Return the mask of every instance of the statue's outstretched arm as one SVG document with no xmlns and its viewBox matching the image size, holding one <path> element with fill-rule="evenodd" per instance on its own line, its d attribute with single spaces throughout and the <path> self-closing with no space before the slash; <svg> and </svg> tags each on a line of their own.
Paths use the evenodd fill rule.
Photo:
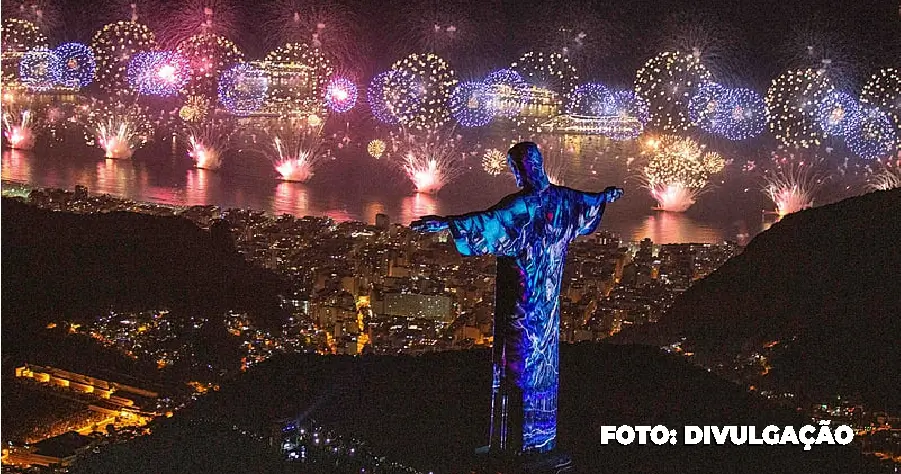
<svg viewBox="0 0 901 474">
<path fill-rule="evenodd" d="M 447 230 L 449 226 L 449 219 L 448 217 L 433 215 L 427 215 L 429 216 L 424 216 L 417 220 L 411 223 L 411 230 L 418 232 L 437 232 Z"/>
</svg>

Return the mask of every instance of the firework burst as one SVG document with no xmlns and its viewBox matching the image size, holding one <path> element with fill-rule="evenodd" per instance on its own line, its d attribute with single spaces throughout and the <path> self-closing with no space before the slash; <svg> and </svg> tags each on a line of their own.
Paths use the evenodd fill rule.
<svg viewBox="0 0 901 474">
<path fill-rule="evenodd" d="M 211 96 L 215 94 L 220 76 L 223 70 L 243 60 L 244 55 L 233 42 L 222 36 L 207 33 L 193 36 L 179 43 L 175 50 L 189 62 L 192 74 L 186 88 L 189 93 Z"/>
<path fill-rule="evenodd" d="M 848 132 L 850 124 L 855 120 L 856 115 L 860 113 L 860 106 L 856 99 L 849 94 L 838 91 L 833 91 L 825 96 L 817 106 L 817 121 L 822 128 L 825 135 L 830 136 L 843 136 Z"/>
<path fill-rule="evenodd" d="M 565 109 L 565 113 L 572 114 L 590 116 L 594 116 L 613 115 L 614 106 L 611 90 L 602 84 L 596 83 L 587 83 L 580 85 L 573 90 Z"/>
<path fill-rule="evenodd" d="M 452 92 L 448 101 L 448 106 L 454 119 L 461 125 L 465 127 L 479 127 L 487 125 L 494 119 L 493 110 L 491 106 L 491 100 L 492 96 L 482 82 L 462 82 L 457 85 Z"/>
<path fill-rule="evenodd" d="M 229 146 L 234 129 L 229 123 L 217 122 L 207 123 L 189 128 L 187 135 L 188 155 L 194 163 L 195 168 L 215 170 L 220 169 L 224 155 Z"/>
<path fill-rule="evenodd" d="M 27 20 L 16 18 L 11 18 L 7 16 L 3 19 L 2 26 L 2 53 L 22 53 L 29 50 L 39 48 L 45 48 L 49 45 L 47 38 L 34 23 Z"/>
<path fill-rule="evenodd" d="M 762 192 L 770 198 L 776 208 L 775 213 L 781 218 L 789 214 L 801 211 L 812 206 L 814 202 L 814 194 L 824 180 L 816 173 L 814 163 L 801 161 L 795 164 L 794 160 L 774 158 L 774 167 L 766 171 L 764 175 L 764 185 Z"/>
<path fill-rule="evenodd" d="M 847 147 L 860 157 L 867 160 L 883 158 L 890 156 L 896 152 L 898 139 L 895 127 L 890 116 L 876 107 L 862 107 L 859 113 L 852 117 L 845 136 Z"/>
<path fill-rule="evenodd" d="M 21 83 L 31 91 L 45 91 L 50 89 L 60 82 L 61 74 L 61 63 L 58 56 L 52 51 L 44 49 L 35 49 L 27 52 L 22 55 L 19 65 L 20 79 Z"/>
<path fill-rule="evenodd" d="M 663 27 L 663 33 L 660 49 L 690 54 L 698 59 L 716 77 L 720 79 L 730 77 L 737 66 L 737 57 L 741 55 L 741 48 L 742 42 L 735 39 L 742 33 L 736 29 L 728 26 L 726 22 L 718 21 L 711 16 L 684 12 L 679 12 L 670 16 Z"/>
<path fill-rule="evenodd" d="M 304 0 L 276 0 L 267 11 L 269 15 L 265 22 L 266 31 L 271 33 L 270 44 L 299 43 L 306 43 L 344 64 L 353 64 L 358 54 L 354 47 L 358 42 L 351 40 L 360 36 L 356 28 L 357 21 L 353 10 L 336 2 Z"/>
<path fill-rule="evenodd" d="M 822 70 L 807 69 L 787 72 L 772 82 L 765 99 L 769 110 L 770 129 L 784 145 L 805 148 L 817 146 L 821 143 L 822 133 L 816 122 L 817 107 L 833 89 L 832 83 Z"/>
<path fill-rule="evenodd" d="M 191 75 L 190 63 L 180 54 L 170 51 L 155 51 L 151 52 L 141 52 L 133 56 L 129 64 L 127 73 L 130 86 L 141 95 L 168 96 L 175 96 L 187 83 Z"/>
<path fill-rule="evenodd" d="M 396 162 L 412 183 L 417 193 L 434 194 L 461 175 L 463 170 L 462 161 L 463 154 L 458 150 L 457 146 L 459 137 L 455 137 L 453 130 L 430 130 L 413 134 L 406 128 L 402 128 L 399 136 L 393 138 L 394 144 L 393 148 L 399 151 Z"/>
<path fill-rule="evenodd" d="M 887 190 L 901 188 L 901 167 L 897 166 L 885 166 L 879 171 L 874 173 L 868 178 L 867 189 L 871 191 Z"/>
<path fill-rule="evenodd" d="M 792 68 L 803 69 L 813 69 L 821 72 L 837 88 L 849 90 L 855 87 L 854 79 L 860 68 L 854 54 L 848 46 L 847 42 L 839 32 L 841 28 L 832 19 L 814 18 L 799 23 L 791 34 L 791 38 L 788 46 L 779 49 L 789 55 L 788 62 Z"/>
<path fill-rule="evenodd" d="M 197 35 L 211 35 L 227 37 L 232 37 L 238 34 L 238 22 L 239 12 L 236 4 L 229 0 L 188 0 L 180 3 L 180 8 L 168 15 L 165 22 L 160 23 L 159 35 L 161 44 L 167 48 L 174 48 L 185 39 Z"/>
<path fill-rule="evenodd" d="M 329 155 L 322 132 L 323 125 L 321 121 L 312 120 L 307 118 L 271 128 L 268 132 L 270 139 L 268 146 L 264 151 L 271 161 L 276 172 L 281 180 L 293 182 L 306 182 L 312 177 L 316 169 Z"/>
<path fill-rule="evenodd" d="M 220 102 L 229 113 L 240 116 L 250 115 L 264 106 L 269 88 L 269 77 L 265 70 L 247 63 L 239 63 L 221 74 L 218 85 L 218 97 Z"/>
<path fill-rule="evenodd" d="M 198 123 L 204 121 L 210 113 L 211 102 L 209 98 L 199 95 L 191 95 L 186 98 L 184 104 L 179 109 L 178 114 L 180 118 L 186 122 L 193 123 Z"/>
<path fill-rule="evenodd" d="M 288 43 L 267 54 L 265 58 L 266 70 L 272 79 L 266 105 L 277 108 L 281 115 L 307 115 L 312 114 L 323 115 L 327 112 L 324 100 L 328 83 L 333 71 L 331 63 L 319 49 L 300 43 Z M 277 82 L 274 78 L 281 78 Z"/>
<path fill-rule="evenodd" d="M 33 114 L 30 108 L 14 107 L 4 107 L 2 117 L 3 135 L 8 145 L 12 149 L 16 149 L 29 150 L 33 148 L 35 143 L 34 134 L 34 125 Z"/>
<path fill-rule="evenodd" d="M 51 31 L 61 25 L 59 12 L 53 2 L 45 0 L 13 0 L 8 3 L 4 2 L 5 11 L 8 7 L 9 14 L 13 15 L 18 19 L 30 22 L 46 31 Z M 6 10 L 3 15 L 6 16 Z"/>
<path fill-rule="evenodd" d="M 94 108 L 88 117 L 89 125 L 95 137 L 94 143 L 105 151 L 105 158 L 120 159 L 128 159 L 132 156 L 134 149 L 146 143 L 152 132 L 152 128 L 148 118 L 139 106 L 116 103 L 106 107 Z"/>
<path fill-rule="evenodd" d="M 862 103 L 880 108 L 891 116 L 895 125 L 897 131 L 901 134 L 901 71 L 898 69 L 889 68 L 882 69 L 873 74 L 863 87 L 861 93 L 860 99 Z"/>
<path fill-rule="evenodd" d="M 331 80 L 326 88 L 325 97 L 326 104 L 333 112 L 340 113 L 347 112 L 355 106 L 358 92 L 356 84 L 344 77 L 336 77 Z"/>
<path fill-rule="evenodd" d="M 492 148 L 485 152 L 482 158 L 482 167 L 485 172 L 492 176 L 498 176 L 508 169 L 507 166 L 507 158 L 505 153 L 497 149 Z"/>
<path fill-rule="evenodd" d="M 650 126 L 661 131 L 678 133 L 688 130 L 691 125 L 688 109 L 689 103 L 702 85 L 710 81 L 710 74 L 697 56 L 689 53 L 664 52 L 649 60 L 636 74 L 635 88 L 636 94 L 646 101 L 650 109 Z"/>
<path fill-rule="evenodd" d="M 64 43 L 53 50 L 61 62 L 60 81 L 62 86 L 76 89 L 85 87 L 94 81 L 96 66 L 96 62 L 92 50 L 88 47 L 80 43 Z"/>
<path fill-rule="evenodd" d="M 434 54 L 414 54 L 394 63 L 391 69 L 400 73 L 388 75 L 387 89 L 392 92 L 398 89 L 401 94 L 408 93 L 410 97 L 400 97 L 399 106 L 394 114 L 402 125 L 421 131 L 435 130 L 450 121 L 450 111 L 447 106 L 449 95 L 457 83 L 454 73 L 446 61 Z"/>
<path fill-rule="evenodd" d="M 386 150 L 386 143 L 379 139 L 374 139 L 368 143 L 367 147 L 367 151 L 372 157 L 376 159 L 380 159 L 383 155 Z"/>
<path fill-rule="evenodd" d="M 653 154 L 643 171 L 644 181 L 652 196 L 658 203 L 657 210 L 676 212 L 685 212 L 707 188 L 710 176 L 722 170 L 725 164 L 723 158 L 715 152 L 706 152 L 704 146 L 689 138 L 668 136 L 654 142 L 650 147 Z"/>
<path fill-rule="evenodd" d="M 744 88 L 732 88 L 727 92 L 716 128 L 718 133 L 727 139 L 733 141 L 744 140 L 761 135 L 765 130 L 769 116 L 767 107 L 763 97 L 755 91 Z"/>
<path fill-rule="evenodd" d="M 120 21 L 105 26 L 93 36 L 91 47 L 95 57 L 97 81 L 105 91 L 120 95 L 128 91 L 127 75 L 126 73 L 129 62 L 133 56 L 141 52 L 151 51 L 156 48 L 156 41 L 155 36 L 145 25 L 131 21 Z"/>
</svg>

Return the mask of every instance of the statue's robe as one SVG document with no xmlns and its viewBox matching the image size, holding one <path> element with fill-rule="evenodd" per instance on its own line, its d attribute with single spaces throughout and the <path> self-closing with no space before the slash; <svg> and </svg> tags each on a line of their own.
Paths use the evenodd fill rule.
<svg viewBox="0 0 901 474">
<path fill-rule="evenodd" d="M 553 449 L 555 443 L 559 361 L 560 286 L 568 244 L 578 236 L 594 232 L 599 224 L 605 205 L 605 194 L 588 193 L 550 184 L 542 190 L 524 190 L 506 197 L 498 204 L 485 211 L 449 217 L 449 226 L 457 248 L 464 256 L 497 255 L 497 285 L 495 307 L 493 363 L 494 374 L 490 449 L 502 452 L 546 452 Z"/>
</svg>

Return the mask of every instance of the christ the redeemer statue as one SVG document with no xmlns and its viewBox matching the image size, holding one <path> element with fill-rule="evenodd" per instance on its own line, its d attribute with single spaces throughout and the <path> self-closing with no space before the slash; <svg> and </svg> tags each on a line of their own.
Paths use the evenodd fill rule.
<svg viewBox="0 0 901 474">
<path fill-rule="evenodd" d="M 606 204 L 622 197 L 623 189 L 608 187 L 603 193 L 589 193 L 551 184 L 544 171 L 542 157 L 535 143 L 524 142 L 511 147 L 507 158 L 520 191 L 507 196 L 494 206 L 484 211 L 456 216 L 426 216 L 410 224 L 415 231 L 435 232 L 449 229 L 461 254 L 465 256 L 497 255 L 497 276 L 493 352 L 493 391 L 489 449 L 493 454 L 548 453 L 555 447 L 559 359 L 560 286 L 568 244 L 578 236 L 592 233 L 597 229 Z"/>
</svg>

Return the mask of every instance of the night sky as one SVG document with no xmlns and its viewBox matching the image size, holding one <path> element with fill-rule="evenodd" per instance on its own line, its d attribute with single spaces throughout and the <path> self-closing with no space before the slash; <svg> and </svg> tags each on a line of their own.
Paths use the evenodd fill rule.
<svg viewBox="0 0 901 474">
<path fill-rule="evenodd" d="M 476 78 L 490 70 L 505 66 L 526 51 L 570 47 L 570 54 L 580 73 L 580 81 L 595 80 L 621 87 L 632 83 L 635 70 L 658 51 L 688 45 L 702 45 L 710 56 L 706 61 L 722 82 L 764 91 L 770 80 L 789 67 L 804 66 L 808 59 L 807 46 L 816 46 L 815 62 L 827 55 L 846 74 L 849 87 L 859 87 L 875 68 L 897 66 L 901 55 L 901 11 L 897 0 L 753 0 L 645 0 L 544 2 L 512 0 L 446 1 L 426 0 L 413 2 L 356 0 L 337 1 L 285 0 L 246 2 L 219 0 L 137 1 L 139 21 L 146 23 L 164 40 L 183 31 L 197 30 L 206 6 L 214 10 L 214 29 L 235 41 L 249 58 L 259 58 L 285 41 L 308 41 L 311 31 L 304 30 L 304 25 L 325 17 L 324 42 L 341 43 L 342 68 L 364 80 L 410 52 L 433 50 L 448 59 L 462 78 Z M 43 7 L 47 33 L 54 44 L 64 40 L 89 43 L 92 33 L 107 23 L 131 17 L 130 1 L 37 0 Z M 2 14 L 28 17 L 34 1 L 5 1 Z M 454 34 L 445 34 L 446 26 L 454 26 Z M 580 33 L 585 33 L 577 46 L 573 40 Z M 442 28 L 436 37 L 435 24 Z M 19 12 L 24 2 L 25 16 Z"/>
</svg>

